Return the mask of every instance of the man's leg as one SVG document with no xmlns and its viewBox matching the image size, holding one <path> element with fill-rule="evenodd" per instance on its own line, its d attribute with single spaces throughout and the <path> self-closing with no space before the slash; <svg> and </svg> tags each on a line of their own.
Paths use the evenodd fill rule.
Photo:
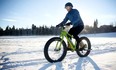
<svg viewBox="0 0 116 70">
<path fill-rule="evenodd" d="M 86 43 L 85 45 L 82 41 L 81 42 L 78 35 L 83 29 L 83 27 L 79 26 L 78 28 L 77 26 L 77 30 L 75 27 L 76 32 L 74 32 L 74 37 L 79 44 L 80 48 L 80 50 L 82 50 L 86 47 Z"/>
<path fill-rule="evenodd" d="M 82 31 L 84 27 L 82 26 L 76 26 L 78 27 L 73 27 L 73 35 L 76 41 L 79 42 L 80 42 L 79 37 L 80 36 L 78 36 L 81 31 Z"/>
<path fill-rule="evenodd" d="M 74 39 L 78 42 L 79 42 L 79 39 L 78 34 L 82 31 L 77 31 L 79 30 L 78 27 L 72 27 L 69 31 L 68 33 L 71 35 L 73 35 Z M 68 44 L 68 48 L 70 48 L 69 42 Z M 68 36 L 70 39 L 72 38 L 68 35 Z"/>
<path fill-rule="evenodd" d="M 83 30 L 83 26 L 76 26 L 78 27 L 73 27 L 70 29 L 68 33 L 71 35 L 73 35 L 75 39 L 78 43 L 80 42 L 78 34 Z M 70 48 L 69 42 L 68 44 L 68 48 Z M 69 36 L 69 38 L 70 38 L 70 37 Z"/>
</svg>

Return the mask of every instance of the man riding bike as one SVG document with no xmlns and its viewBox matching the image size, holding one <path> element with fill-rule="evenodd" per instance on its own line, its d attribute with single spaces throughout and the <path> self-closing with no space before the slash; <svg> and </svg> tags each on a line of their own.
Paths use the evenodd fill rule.
<svg viewBox="0 0 116 70">
<path fill-rule="evenodd" d="M 64 26 L 62 25 L 66 24 L 66 23 L 69 19 L 71 21 L 70 24 L 74 26 L 69 30 L 68 34 L 69 33 L 70 35 L 74 35 L 73 36 L 77 42 L 81 42 L 79 40 L 78 34 L 79 36 L 79 34 L 84 28 L 84 24 L 82 20 L 78 10 L 77 9 L 73 9 L 73 7 L 72 3 L 69 2 L 65 4 L 65 8 L 68 12 L 65 17 L 64 19 L 61 23 L 56 26 L 57 27 Z M 69 43 L 67 49 L 70 50 L 70 48 Z M 85 47 L 83 46 L 85 45 L 81 46 L 81 48 Z M 69 36 L 69 38 L 70 38 L 70 37 Z"/>
</svg>

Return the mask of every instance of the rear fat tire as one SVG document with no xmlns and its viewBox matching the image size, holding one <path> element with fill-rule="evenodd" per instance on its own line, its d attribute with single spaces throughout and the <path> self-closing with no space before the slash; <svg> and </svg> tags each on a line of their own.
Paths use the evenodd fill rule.
<svg viewBox="0 0 116 70">
<path fill-rule="evenodd" d="M 51 63 L 55 62 L 59 62 L 63 60 L 65 57 L 67 53 L 67 49 L 66 44 L 63 40 L 62 44 L 63 46 L 64 51 L 63 49 L 63 54 L 61 56 L 58 60 L 55 60 L 51 59 L 48 53 L 48 49 L 51 43 L 55 41 L 61 41 L 62 39 L 58 37 L 54 37 L 47 41 L 46 45 L 45 43 L 44 51 L 44 55 L 47 60 Z M 54 48 L 53 47 L 53 49 L 54 49 Z"/>
<path fill-rule="evenodd" d="M 86 37 L 82 37 L 81 36 L 80 41 L 84 39 L 85 40 L 87 41 L 88 45 L 88 49 L 89 49 L 84 55 L 80 53 L 79 47 L 79 43 L 77 43 L 76 52 L 80 57 L 85 57 L 89 55 L 91 50 L 91 45 L 90 40 Z"/>
</svg>

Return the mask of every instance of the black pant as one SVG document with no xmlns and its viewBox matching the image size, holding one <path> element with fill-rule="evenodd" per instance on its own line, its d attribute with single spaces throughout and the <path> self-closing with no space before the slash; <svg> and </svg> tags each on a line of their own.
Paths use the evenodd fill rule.
<svg viewBox="0 0 116 70">
<path fill-rule="evenodd" d="M 77 42 L 81 42 L 79 40 L 79 36 L 78 35 L 84 28 L 84 26 L 82 25 L 79 26 L 73 27 L 69 30 L 68 34 L 69 32 L 70 35 L 74 35 L 73 36 Z"/>
</svg>

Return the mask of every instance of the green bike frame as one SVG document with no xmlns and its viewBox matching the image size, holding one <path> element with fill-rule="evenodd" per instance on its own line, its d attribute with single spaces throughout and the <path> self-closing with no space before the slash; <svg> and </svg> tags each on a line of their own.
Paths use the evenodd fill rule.
<svg viewBox="0 0 116 70">
<path fill-rule="evenodd" d="M 63 41 L 65 37 L 68 43 L 69 43 L 70 47 L 72 50 L 73 51 L 77 50 L 76 49 L 76 42 L 75 40 L 75 44 L 69 39 L 68 35 L 72 38 L 74 37 L 71 35 L 62 28 L 61 35 L 60 33 L 60 38 L 63 40 L 60 41 L 60 45 L 58 46 L 59 41 L 58 43 L 57 41 L 56 48 L 59 48 L 60 50 L 61 46 L 62 41 L 63 43 Z"/>
</svg>

